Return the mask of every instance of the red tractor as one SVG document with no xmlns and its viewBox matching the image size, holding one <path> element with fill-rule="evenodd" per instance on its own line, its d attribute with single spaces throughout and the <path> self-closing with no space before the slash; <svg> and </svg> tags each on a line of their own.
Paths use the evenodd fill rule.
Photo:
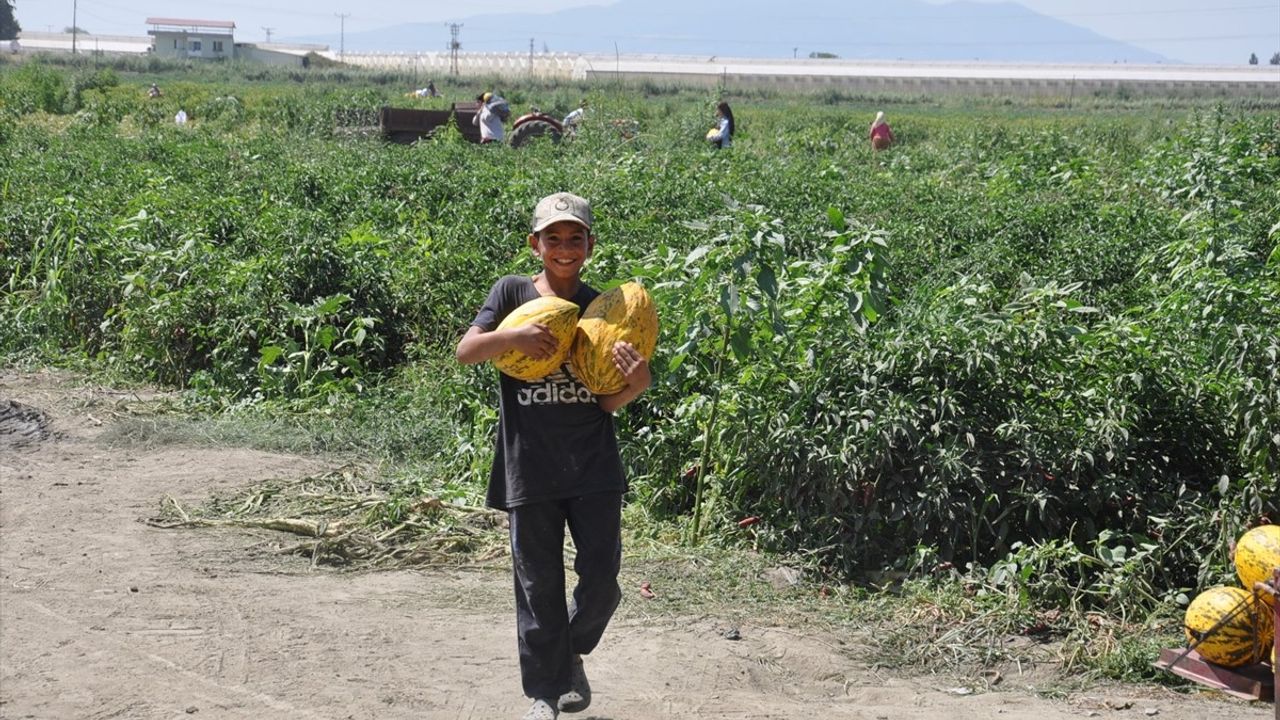
<svg viewBox="0 0 1280 720">
<path fill-rule="evenodd" d="M 559 142 L 565 132 L 561 120 L 541 112 L 535 107 L 528 113 L 518 117 L 514 122 L 509 137 L 509 142 L 512 147 L 520 147 L 539 137 L 546 137 L 555 143 Z"/>
</svg>

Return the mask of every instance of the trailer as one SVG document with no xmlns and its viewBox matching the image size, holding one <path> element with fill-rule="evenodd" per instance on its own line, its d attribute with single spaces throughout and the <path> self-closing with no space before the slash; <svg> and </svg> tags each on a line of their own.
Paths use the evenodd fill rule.
<svg viewBox="0 0 1280 720">
<path fill-rule="evenodd" d="M 456 102 L 447 110 L 438 110 L 382 107 L 378 113 L 378 128 L 384 138 L 393 142 L 408 144 L 430 136 L 453 120 L 464 139 L 474 143 L 481 143 L 480 129 L 472 122 L 481 107 L 479 102 Z M 508 133 L 509 143 L 514 147 L 520 147 L 539 137 L 544 137 L 558 143 L 563 134 L 563 127 L 560 121 L 535 109 L 531 112 L 517 118 Z"/>
<path fill-rule="evenodd" d="M 405 144 L 409 144 L 425 137 L 429 137 L 440 128 L 446 126 L 456 116 L 458 129 L 466 140 L 476 143 L 480 142 L 480 129 L 472 125 L 471 120 L 475 113 L 474 109 L 465 115 L 457 110 L 456 103 L 454 108 L 437 110 L 382 107 L 378 113 L 378 128 L 383 137 L 388 141 Z"/>
</svg>

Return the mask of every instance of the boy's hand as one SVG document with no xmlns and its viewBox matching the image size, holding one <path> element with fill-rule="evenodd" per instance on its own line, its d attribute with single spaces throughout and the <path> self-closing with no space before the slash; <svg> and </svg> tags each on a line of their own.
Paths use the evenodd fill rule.
<svg viewBox="0 0 1280 720">
<path fill-rule="evenodd" d="M 629 388 L 643 390 L 649 387 L 651 378 L 648 362 L 635 348 L 630 342 L 618 341 L 613 346 L 612 353 L 614 362 Z"/>
<path fill-rule="evenodd" d="M 533 359 L 540 360 L 551 357 L 557 349 L 557 342 L 556 338 L 547 325 L 540 323 L 533 323 L 511 329 L 514 348 Z"/>
<path fill-rule="evenodd" d="M 609 413 L 614 413 L 641 395 L 650 385 L 652 381 L 648 361 L 635 348 L 631 343 L 620 341 L 615 343 L 612 349 L 612 358 L 627 385 L 616 394 L 599 396 L 597 402 L 602 410 Z"/>
</svg>

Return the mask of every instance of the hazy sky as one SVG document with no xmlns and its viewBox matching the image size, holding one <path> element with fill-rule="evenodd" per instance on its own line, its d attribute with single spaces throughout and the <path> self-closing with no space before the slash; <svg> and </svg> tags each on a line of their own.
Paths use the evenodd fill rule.
<svg viewBox="0 0 1280 720">
<path fill-rule="evenodd" d="M 1037 12 L 1158 53 L 1177 60 L 1194 63 L 1242 63 L 1254 52 L 1263 64 L 1280 48 L 1280 0 L 1220 0 L 1214 1 L 1176 0 L 1019 0 L 1018 4 Z M 947 0 L 924 0 L 932 4 L 941 4 Z M 990 4 L 1001 0 L 969 0 Z"/>
<path fill-rule="evenodd" d="M 521 12 L 547 12 L 591 4 L 610 4 L 580 0 L 418 0 L 309 0 L 295 3 L 287 0 L 237 1 L 209 0 L 16 0 L 17 18 L 25 31 L 60 30 L 72 24 L 73 4 L 77 10 L 77 24 L 89 32 L 101 34 L 146 35 L 146 16 L 235 20 L 237 40 L 264 40 L 269 27 L 275 39 L 337 32 L 342 21 L 347 32 L 358 32 L 407 23 L 440 23 L 439 38 L 424 38 L 424 47 L 445 46 L 449 35 L 444 20 L 490 13 Z M 1194 63 L 1241 63 L 1254 51 L 1263 64 L 1280 48 L 1280 0 L 1218 0 L 1217 4 L 1203 0 L 1019 0 L 1027 8 L 1176 59 Z M 976 2 L 1002 2 L 1008 0 L 970 0 Z M 925 0 L 936 5 L 950 0 Z M 336 15 L 347 14 L 344 22 Z"/>
</svg>

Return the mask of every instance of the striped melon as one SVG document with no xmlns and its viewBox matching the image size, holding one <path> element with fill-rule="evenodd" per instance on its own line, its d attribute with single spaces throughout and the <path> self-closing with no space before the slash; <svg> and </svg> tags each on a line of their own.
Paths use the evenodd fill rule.
<svg viewBox="0 0 1280 720">
<path fill-rule="evenodd" d="M 579 309 L 576 303 L 554 296 L 543 296 L 526 303 L 513 310 L 499 325 L 498 330 L 522 326 L 533 323 L 542 323 L 548 327 L 557 340 L 557 351 L 545 359 L 534 359 L 515 349 L 506 351 L 493 360 L 495 367 L 502 372 L 514 378 L 528 382 L 538 380 L 557 371 L 566 360 L 572 345 Z"/>
<path fill-rule="evenodd" d="M 1188 640 L 1205 660 L 1227 667 L 1238 667 L 1259 662 L 1266 656 L 1266 646 L 1260 641 L 1264 634 L 1273 632 L 1270 608 L 1255 599 L 1253 595 L 1237 587 L 1220 586 L 1202 592 L 1189 605 L 1184 620 L 1184 631 Z"/>
<path fill-rule="evenodd" d="M 593 394 L 602 395 L 617 393 L 625 387 L 625 382 L 613 360 L 612 350 L 616 341 L 630 342 L 641 355 L 648 359 L 652 358 L 656 346 L 658 331 L 658 317 L 652 300 L 644 287 L 635 282 L 627 282 L 600 295 L 592 301 L 578 322 L 570 358 L 572 372 Z"/>
<path fill-rule="evenodd" d="M 1234 561 L 1238 576 L 1244 589 L 1252 590 L 1255 582 L 1269 582 L 1272 578 L 1274 570 L 1280 567 L 1280 525 L 1263 525 L 1247 531 L 1236 544 Z M 1264 593 L 1263 597 L 1268 604 L 1274 604 L 1274 597 L 1269 593 Z"/>
</svg>

